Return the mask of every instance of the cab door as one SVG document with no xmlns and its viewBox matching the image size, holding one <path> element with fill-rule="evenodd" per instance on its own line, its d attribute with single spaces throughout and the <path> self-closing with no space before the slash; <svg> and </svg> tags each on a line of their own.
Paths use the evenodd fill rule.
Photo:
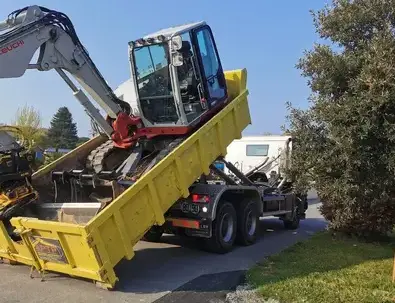
<svg viewBox="0 0 395 303">
<path fill-rule="evenodd" d="M 226 82 L 221 63 L 211 29 L 207 24 L 198 28 L 193 31 L 194 44 L 196 47 L 197 56 L 202 78 L 203 91 L 209 107 L 210 108 L 225 101 L 227 96 Z"/>
</svg>

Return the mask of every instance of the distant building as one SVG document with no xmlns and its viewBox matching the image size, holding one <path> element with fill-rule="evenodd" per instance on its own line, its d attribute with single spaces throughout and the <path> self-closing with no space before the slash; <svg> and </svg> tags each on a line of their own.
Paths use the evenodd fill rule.
<svg viewBox="0 0 395 303">
<path fill-rule="evenodd" d="M 55 148 L 49 147 L 51 148 L 46 148 L 44 151 L 44 153 L 60 153 L 65 154 L 71 151 L 73 149 L 65 149 L 59 148 Z"/>
</svg>

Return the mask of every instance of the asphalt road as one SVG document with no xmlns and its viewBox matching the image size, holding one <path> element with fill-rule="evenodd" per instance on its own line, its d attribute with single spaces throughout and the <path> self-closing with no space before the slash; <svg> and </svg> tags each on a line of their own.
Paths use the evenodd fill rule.
<svg viewBox="0 0 395 303">
<path fill-rule="evenodd" d="M 40 282 L 39 278 L 29 279 L 29 268 L 21 265 L 13 266 L 0 263 L 0 283 L 1 291 L 0 302 L 14 303 L 19 302 L 74 302 L 155 302 L 186 302 L 189 293 L 194 294 L 210 291 L 217 292 L 222 289 L 225 294 L 227 287 L 238 283 L 239 274 L 267 256 L 276 253 L 302 239 L 306 238 L 315 232 L 324 228 L 326 224 L 317 210 L 317 204 L 313 202 L 309 207 L 306 220 L 302 221 L 300 227 L 297 231 L 288 231 L 284 229 L 281 220 L 269 218 L 261 220 L 261 230 L 263 234 L 259 242 L 252 246 L 246 247 L 236 247 L 234 251 L 225 255 L 215 255 L 199 250 L 194 241 L 182 241 L 174 236 L 167 235 L 163 237 L 163 243 L 156 244 L 140 241 L 135 248 L 136 256 L 130 261 L 121 262 L 116 269 L 120 281 L 116 291 L 106 291 L 98 288 L 90 281 L 80 280 L 54 274 L 47 274 L 45 282 Z M 216 284 L 216 281 L 226 281 L 225 284 Z"/>
</svg>

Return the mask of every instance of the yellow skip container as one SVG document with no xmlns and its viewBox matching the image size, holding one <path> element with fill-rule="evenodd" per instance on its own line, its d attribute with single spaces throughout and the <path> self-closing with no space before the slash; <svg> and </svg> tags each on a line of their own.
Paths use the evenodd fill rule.
<svg viewBox="0 0 395 303">
<path fill-rule="evenodd" d="M 165 222 L 164 214 L 178 199 L 189 195 L 188 187 L 204 173 L 208 174 L 210 165 L 220 156 L 225 156 L 227 147 L 233 140 L 241 138 L 241 133 L 251 122 L 247 99 L 248 91 L 246 87 L 247 74 L 246 69 L 225 72 L 230 101 L 226 107 L 182 143 L 133 185 L 125 191 L 100 212 L 86 203 L 77 223 L 67 223 L 67 218 L 61 222 L 46 220 L 45 216 L 39 219 L 26 217 L 16 217 L 11 219 L 11 223 L 19 232 L 22 240 L 15 241 L 10 237 L 4 224 L 0 221 L 0 257 L 12 263 L 23 263 L 42 273 L 46 271 L 52 271 L 94 280 L 102 287 L 110 289 L 114 287 L 118 279 L 114 270 L 115 265 L 125 258 L 129 260 L 134 256 L 133 247 L 154 224 L 161 225 Z M 73 168 L 76 162 L 86 157 L 91 150 L 108 139 L 100 136 L 92 139 L 34 174 L 33 183 L 39 189 L 51 186 L 50 173 L 53 169 L 60 170 Z M 42 203 L 42 207 L 48 211 L 54 204 Z M 67 208 L 61 215 L 67 217 Z"/>
</svg>

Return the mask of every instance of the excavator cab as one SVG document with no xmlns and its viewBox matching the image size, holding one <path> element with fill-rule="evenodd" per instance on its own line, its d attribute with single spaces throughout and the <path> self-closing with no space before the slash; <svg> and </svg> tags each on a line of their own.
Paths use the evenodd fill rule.
<svg viewBox="0 0 395 303">
<path fill-rule="evenodd" d="M 145 127 L 150 128 L 156 128 L 163 133 L 167 133 L 166 127 L 170 127 L 169 132 L 176 134 L 187 133 L 190 128 L 202 121 L 203 117 L 209 116 L 211 112 L 225 103 L 227 99 L 227 89 L 224 74 L 215 41 L 210 27 L 204 22 L 200 22 L 162 30 L 129 43 L 129 50 L 131 67 L 137 99 L 137 110 Z"/>
</svg>

